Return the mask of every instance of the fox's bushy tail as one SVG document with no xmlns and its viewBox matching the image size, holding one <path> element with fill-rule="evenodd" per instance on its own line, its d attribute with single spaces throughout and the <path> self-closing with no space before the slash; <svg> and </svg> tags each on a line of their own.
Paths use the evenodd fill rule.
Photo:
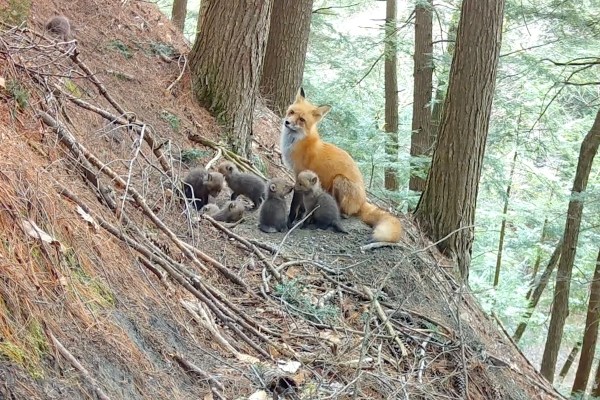
<svg viewBox="0 0 600 400">
<path fill-rule="evenodd" d="M 402 235 L 402 226 L 399 219 L 398 219 L 389 213 L 367 202 L 364 202 L 359 211 L 358 215 L 361 220 L 373 228 L 372 237 L 374 241 L 381 242 L 390 242 L 394 243 L 399 241 Z"/>
</svg>

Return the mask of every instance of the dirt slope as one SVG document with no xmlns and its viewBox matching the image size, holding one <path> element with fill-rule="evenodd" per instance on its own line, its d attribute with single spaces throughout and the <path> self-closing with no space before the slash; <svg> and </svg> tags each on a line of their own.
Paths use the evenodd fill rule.
<svg viewBox="0 0 600 400">
<path fill-rule="evenodd" d="M 82 2 L 37 1 L 27 15 L 27 30 L 1 26 L 0 46 L 0 399 L 176 399 L 245 398 L 262 389 L 266 398 L 339 399 L 399 398 L 422 399 L 549 399 L 558 397 L 468 294 L 462 294 L 451 274 L 451 262 L 438 255 L 406 218 L 407 236 L 401 247 L 360 251 L 370 230 L 357 220 L 345 220 L 350 234 L 297 230 L 288 235 L 260 233 L 256 228 L 256 213 L 249 213 L 241 224 L 228 228 L 183 212 L 174 190 L 197 154 L 196 163 L 206 164 L 216 153 L 215 149 L 197 144 L 197 138 L 218 141 L 219 129 L 210 115 L 192 102 L 185 55 L 190 48 L 151 3 L 138 1 Z M 256 111 L 257 165 L 269 175 L 286 176 L 276 151 L 278 120 L 261 107 Z M 77 42 L 58 44 L 40 35 L 44 21 L 58 11 L 73 20 Z M 229 194 L 225 192 L 216 201 L 221 204 Z"/>
</svg>

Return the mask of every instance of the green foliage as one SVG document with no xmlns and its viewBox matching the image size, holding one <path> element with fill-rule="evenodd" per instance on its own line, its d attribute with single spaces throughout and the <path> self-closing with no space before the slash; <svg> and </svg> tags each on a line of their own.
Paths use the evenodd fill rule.
<svg viewBox="0 0 600 400">
<path fill-rule="evenodd" d="M 74 82 L 70 79 L 66 78 L 64 78 L 63 82 L 66 90 L 71 94 L 76 97 L 80 97 L 82 96 L 82 92 L 79 86 Z"/>
<path fill-rule="evenodd" d="M 8 0 L 6 5 L 0 6 L 0 21 L 12 26 L 18 26 L 26 22 L 29 16 L 31 8 L 31 0 Z"/>
<path fill-rule="evenodd" d="M 340 312 L 338 308 L 332 305 L 325 305 L 320 307 L 311 300 L 300 280 L 293 280 L 279 284 L 275 288 L 276 294 L 286 305 L 291 312 L 314 322 L 321 323 L 328 323 L 333 324 L 338 320 Z"/>
<path fill-rule="evenodd" d="M 120 40 L 118 39 L 112 41 L 108 43 L 108 48 L 112 50 L 115 50 L 120 53 L 127 59 L 129 59 L 133 57 L 132 52 L 130 48 Z"/>
<path fill-rule="evenodd" d="M 158 55 L 162 55 L 168 58 L 172 57 L 176 52 L 175 48 L 172 45 L 164 43 L 158 42 L 151 42 L 150 45 L 150 51 L 154 54 Z"/>
<path fill-rule="evenodd" d="M 180 160 L 183 163 L 189 166 L 196 164 L 198 160 L 208 157 L 210 155 L 209 152 L 192 148 L 193 149 L 185 149 L 181 151 Z"/>
<path fill-rule="evenodd" d="M 19 109 L 22 110 L 28 107 L 29 103 L 29 94 L 25 88 L 24 88 L 20 82 L 14 79 L 11 79 L 6 82 L 6 88 L 8 92 L 15 101 Z"/>
<path fill-rule="evenodd" d="M 0 355 L 21 366 L 28 371 L 31 376 L 36 379 L 43 378 L 43 370 L 40 364 L 43 356 L 48 352 L 49 348 L 47 341 L 42 328 L 39 322 L 35 320 L 30 320 L 19 333 L 20 345 L 14 342 L 6 339 L 0 341 Z"/>
<path fill-rule="evenodd" d="M 97 278 L 89 275 L 80 263 L 78 258 L 74 251 L 71 250 L 66 253 L 65 258 L 74 279 L 86 288 L 88 295 L 92 301 L 88 301 L 86 304 L 93 309 L 114 307 L 116 300 L 114 295 L 108 286 L 103 282 Z"/>
<path fill-rule="evenodd" d="M 591 127 L 598 108 L 598 86 L 590 83 L 600 82 L 599 66 L 568 65 L 572 59 L 578 63 L 598 59 L 600 3 L 551 0 L 508 0 L 494 102 L 476 209 L 476 227 L 470 278 L 470 284 L 487 311 L 496 311 L 510 331 L 515 329 L 527 305 L 525 295 L 533 279 L 532 268 L 538 253 L 541 257 L 540 270 L 544 268 L 562 234 L 581 141 Z M 379 195 L 393 197 L 383 190 L 383 169 L 388 163 L 384 155 L 383 114 L 383 66 L 380 58 L 383 52 L 382 24 L 372 24 L 373 17 L 383 21 L 385 1 L 313 14 L 304 85 L 309 100 L 334 106 L 319 128 L 323 138 L 349 151 L 357 161 L 365 177 L 365 184 Z M 595 162 L 586 193 L 582 194 L 585 205 L 572 283 L 571 312 L 565 334 L 565 348 L 581 337 L 590 281 L 600 241 L 600 163 Z M 411 126 L 413 25 L 403 26 L 414 6 L 399 4 L 398 81 L 400 98 L 399 155 L 398 166 L 401 186 L 407 186 Z M 434 87 L 445 91 L 452 57 L 454 34 L 459 14 L 456 2 L 434 4 Z M 521 342 L 525 349 L 539 349 L 544 343 L 554 285 L 553 276 Z M 501 223 L 506 218 L 506 231 L 499 287 L 492 287 Z M 518 152 L 507 214 L 502 214 L 514 152 Z M 394 199 L 416 205 L 417 197 L 406 190 L 395 195 Z M 351 4 L 347 2 L 320 1 L 313 8 Z M 421 159 L 419 170 L 424 173 L 429 166 Z M 548 222 L 544 241 L 541 230 L 546 218 Z"/>
<path fill-rule="evenodd" d="M 179 131 L 181 123 L 180 118 L 174 114 L 171 113 L 165 110 L 163 110 L 162 112 L 161 110 L 160 118 L 168 123 L 173 131 L 176 133 Z"/>
</svg>

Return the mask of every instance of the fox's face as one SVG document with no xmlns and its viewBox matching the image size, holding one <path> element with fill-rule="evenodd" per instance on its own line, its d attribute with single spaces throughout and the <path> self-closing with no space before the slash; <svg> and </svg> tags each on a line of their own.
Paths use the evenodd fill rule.
<svg viewBox="0 0 600 400">
<path fill-rule="evenodd" d="M 268 188 L 268 192 L 269 192 L 267 197 L 276 198 L 282 199 L 293 190 L 294 186 L 283 179 L 279 178 L 274 178 L 269 181 Z"/>
<path fill-rule="evenodd" d="M 320 187 L 318 176 L 312 171 L 308 170 L 304 170 L 298 174 L 294 188 L 297 192 L 304 193 L 312 192 L 316 190 Z"/>
<path fill-rule="evenodd" d="M 300 88 L 296 96 L 295 102 L 289 106 L 283 122 L 284 128 L 289 134 L 300 136 L 304 136 L 313 129 L 324 116 L 330 111 L 331 107 L 327 105 L 319 106 L 315 106 L 305 100 L 303 88 Z"/>
</svg>

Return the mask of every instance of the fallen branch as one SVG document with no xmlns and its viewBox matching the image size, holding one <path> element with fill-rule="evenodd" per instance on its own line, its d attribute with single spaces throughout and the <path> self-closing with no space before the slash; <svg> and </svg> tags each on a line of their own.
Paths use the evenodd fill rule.
<svg viewBox="0 0 600 400">
<path fill-rule="evenodd" d="M 267 179 L 262 173 L 262 172 L 255 168 L 249 160 L 239 155 L 219 144 L 198 134 L 190 132 L 188 134 L 188 140 L 195 142 L 214 149 L 215 150 L 222 150 L 223 156 L 227 159 L 231 161 L 239 167 L 243 171 L 249 171 L 255 174 L 261 178 L 266 181 Z M 194 123 L 199 130 L 201 127 L 195 120 Z"/>
<path fill-rule="evenodd" d="M 216 155 L 206 164 L 205 169 L 208 170 L 215 164 L 222 155 L 222 150 L 220 147 L 217 151 Z"/>
</svg>

